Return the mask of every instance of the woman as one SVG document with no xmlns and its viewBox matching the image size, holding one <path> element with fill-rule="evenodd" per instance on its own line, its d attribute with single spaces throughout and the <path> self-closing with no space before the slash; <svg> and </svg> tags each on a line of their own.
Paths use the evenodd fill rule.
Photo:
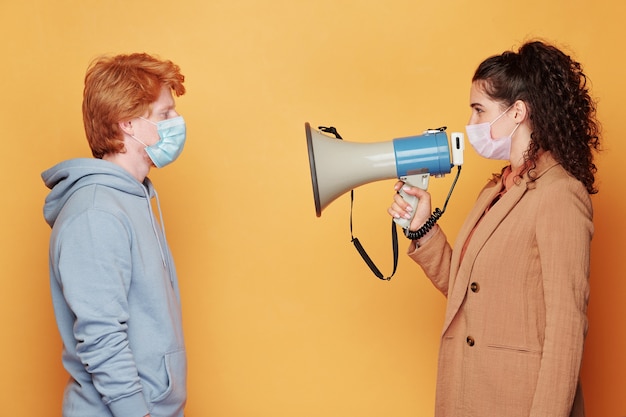
<svg viewBox="0 0 626 417">
<path fill-rule="evenodd" d="M 508 160 L 507 166 L 484 187 L 460 231 L 454 249 L 450 246 L 443 231 L 436 225 L 426 233 L 407 233 L 412 240 L 407 253 L 448 300 L 439 356 L 436 406 L 436 416 L 481 417 L 541 416 L 546 417 L 585 416 L 579 378 L 587 320 L 590 241 L 593 233 L 591 195 L 595 193 L 593 153 L 599 149 L 599 125 L 595 118 L 595 104 L 589 94 L 581 65 L 552 45 L 535 41 L 524 44 L 517 53 L 508 51 L 483 61 L 474 74 L 470 94 L 471 115 L 467 129 L 468 139 L 478 153 L 487 158 Z M 421 189 L 407 186 L 399 182 L 395 187 L 419 198 L 418 207 L 410 207 L 398 193 L 388 211 L 391 216 L 408 218 L 415 211 L 409 230 L 416 231 L 427 222 L 431 212 L 430 195 Z"/>
</svg>

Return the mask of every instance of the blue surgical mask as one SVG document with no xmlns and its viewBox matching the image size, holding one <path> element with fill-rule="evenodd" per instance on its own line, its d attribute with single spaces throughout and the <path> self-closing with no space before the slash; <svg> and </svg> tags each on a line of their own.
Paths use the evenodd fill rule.
<svg viewBox="0 0 626 417">
<path fill-rule="evenodd" d="M 141 119 L 157 126 L 157 130 L 160 140 L 153 145 L 148 146 L 143 142 L 135 137 L 131 136 L 134 139 L 143 144 L 148 155 L 156 167 L 161 168 L 175 161 L 182 152 L 186 139 L 186 126 L 182 115 L 174 118 L 164 120 L 156 123 L 142 117 Z"/>
</svg>

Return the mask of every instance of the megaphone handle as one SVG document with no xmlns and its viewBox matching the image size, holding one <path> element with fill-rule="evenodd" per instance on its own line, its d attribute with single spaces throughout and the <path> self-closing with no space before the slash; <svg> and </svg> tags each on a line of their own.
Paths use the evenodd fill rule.
<svg viewBox="0 0 626 417">
<path fill-rule="evenodd" d="M 419 199 L 415 196 L 408 194 L 401 189 L 399 193 L 401 196 L 413 209 L 410 219 L 402 218 L 395 218 L 394 221 L 400 226 L 405 229 L 409 229 L 410 224 L 415 214 Z M 404 182 L 405 184 L 427 190 L 430 174 L 426 173 L 424 174 L 420 174 L 412 175 L 404 177 L 400 177 L 400 180 Z"/>
</svg>

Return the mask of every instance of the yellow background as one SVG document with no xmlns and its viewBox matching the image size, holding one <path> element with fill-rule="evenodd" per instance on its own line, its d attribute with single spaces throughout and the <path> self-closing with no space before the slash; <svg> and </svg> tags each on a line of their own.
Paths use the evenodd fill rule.
<svg viewBox="0 0 626 417">
<path fill-rule="evenodd" d="M 149 52 L 178 63 L 186 76 L 188 92 L 177 103 L 188 124 L 188 144 L 178 163 L 151 174 L 161 197 L 169 241 L 173 249 L 181 282 L 190 366 L 187 417 L 432 416 L 438 340 L 446 301 L 404 255 L 397 274 L 389 283 L 377 280 L 350 244 L 348 194 L 337 199 L 319 218 L 315 217 L 303 123 L 336 126 L 347 141 L 376 142 L 419 133 L 425 129 L 447 124 L 449 131 L 462 131 L 469 116 L 468 95 L 472 72 L 481 60 L 537 36 L 555 42 L 581 61 L 591 79 L 604 129 L 604 151 L 598 159 L 600 193 L 594 197 L 596 233 L 593 242 L 589 333 L 582 374 L 589 416 L 626 416 L 626 305 L 625 301 L 623 161 L 626 150 L 624 138 L 624 2 L 564 0 L 518 2 L 450 0 L 436 1 L 414 0 L 183 0 L 179 1 L 91 0 L 0 0 L 1 159 L 0 252 L 2 339 L 0 346 L 0 416 L 58 416 L 66 375 L 60 363 L 61 347 L 49 300 L 47 253 L 49 230 L 41 215 L 46 191 L 39 173 L 63 159 L 90 156 L 82 126 L 81 106 L 84 71 L 91 60 L 102 53 Z M 393 179 L 357 188 L 354 217 L 355 233 L 385 274 L 392 270 L 388 207 Z M 441 223 L 452 240 L 483 183 L 501 164 L 480 159 L 468 146 L 463 174 Z M 430 181 L 435 205 L 441 206 L 453 176 Z"/>
</svg>

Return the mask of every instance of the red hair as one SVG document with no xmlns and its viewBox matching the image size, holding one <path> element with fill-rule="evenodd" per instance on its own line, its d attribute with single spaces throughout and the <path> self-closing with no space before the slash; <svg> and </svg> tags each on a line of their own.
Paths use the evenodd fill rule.
<svg viewBox="0 0 626 417">
<path fill-rule="evenodd" d="M 178 97 L 185 93 L 184 78 L 179 67 L 170 61 L 163 61 L 144 53 L 97 58 L 90 66 L 86 73 L 82 107 L 84 126 L 88 142 L 94 157 L 101 158 L 108 153 L 119 153 L 124 151 L 123 138 L 119 123 L 142 115 L 149 111 L 151 103 L 157 100 L 163 86 L 169 87 Z"/>
</svg>

